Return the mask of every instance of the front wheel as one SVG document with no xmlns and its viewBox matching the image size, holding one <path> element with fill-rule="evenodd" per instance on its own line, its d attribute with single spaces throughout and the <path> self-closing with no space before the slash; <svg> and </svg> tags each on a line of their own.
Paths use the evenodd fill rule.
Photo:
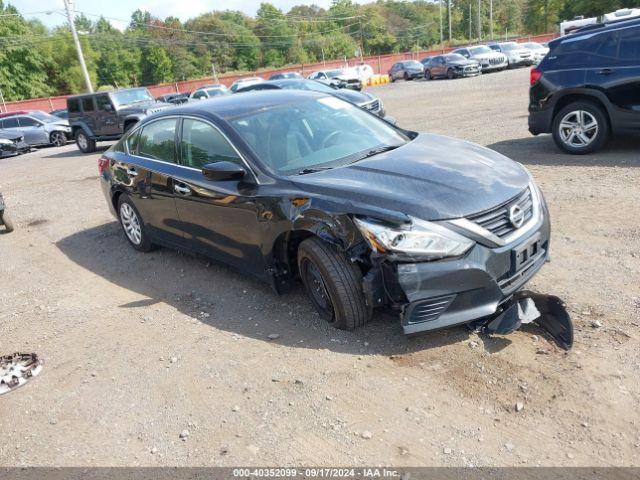
<svg viewBox="0 0 640 480">
<path fill-rule="evenodd" d="M 351 330 L 365 324 L 371 316 L 371 309 L 367 308 L 362 288 L 362 274 L 357 266 L 334 248 L 318 238 L 313 237 L 303 241 L 300 245 L 298 253 L 298 266 L 303 283 L 314 306 L 321 316 L 336 328 L 344 330 Z"/>
<path fill-rule="evenodd" d="M 585 154 L 593 152 L 603 147 L 609 136 L 609 127 L 606 115 L 600 106 L 588 101 L 579 101 L 567 105 L 556 114 L 553 121 L 553 137 L 556 144 L 565 151 L 572 154 Z"/>
<path fill-rule="evenodd" d="M 13 223 L 4 212 L 0 212 L 0 225 L 4 224 L 7 233 L 12 232 L 14 229 Z"/>
<path fill-rule="evenodd" d="M 64 132 L 55 131 L 57 132 L 52 132 L 50 135 L 50 142 L 53 146 L 58 147 L 64 146 L 67 142 L 67 138 Z"/>
<path fill-rule="evenodd" d="M 133 204 L 129 196 L 122 194 L 118 200 L 118 216 L 125 235 L 130 244 L 138 251 L 147 252 L 152 250 L 156 247 L 151 241 L 146 229 L 144 222 L 137 209 Z"/>
<path fill-rule="evenodd" d="M 96 144 L 95 140 L 89 138 L 87 134 L 83 130 L 79 130 L 76 134 L 75 138 L 77 145 L 79 149 L 82 153 L 93 153 L 96 149 Z"/>
<path fill-rule="evenodd" d="M 451 80 L 455 78 L 455 71 L 454 73 L 453 69 L 448 69 L 447 73 L 447 77 L 450 81 Z"/>
<path fill-rule="evenodd" d="M 426 70 L 424 76 L 424 77 L 426 80 L 430 80 L 434 77 L 431 76 L 431 72 L 428 70 Z"/>
</svg>

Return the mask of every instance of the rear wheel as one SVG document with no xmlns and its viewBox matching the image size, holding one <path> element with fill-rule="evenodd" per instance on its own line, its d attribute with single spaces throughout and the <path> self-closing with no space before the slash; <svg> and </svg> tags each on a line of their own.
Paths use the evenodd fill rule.
<svg viewBox="0 0 640 480">
<path fill-rule="evenodd" d="M 8 232 L 12 232 L 14 229 L 13 223 L 4 212 L 0 212 L 0 224 L 4 224 L 7 233 Z"/>
<path fill-rule="evenodd" d="M 153 250 L 155 246 L 151 241 L 146 229 L 144 222 L 138 211 L 128 196 L 123 194 L 118 198 L 118 216 L 125 235 L 130 244 L 138 251 L 147 252 Z"/>
<path fill-rule="evenodd" d="M 78 130 L 75 137 L 77 145 L 79 149 L 82 153 L 93 153 L 96 149 L 96 144 L 95 140 L 89 138 L 87 134 L 82 130 Z"/>
<path fill-rule="evenodd" d="M 301 277 L 310 298 L 315 307 L 322 317 L 338 329 L 351 330 L 365 324 L 371 316 L 371 309 L 367 308 L 362 289 L 362 274 L 357 266 L 334 248 L 318 238 L 309 238 L 301 243 L 298 252 L 298 264 Z"/>
<path fill-rule="evenodd" d="M 592 102 L 586 101 L 579 101 L 567 105 L 556 114 L 553 121 L 553 137 L 556 144 L 565 151 L 572 154 L 585 154 L 593 152 L 603 147 L 609 136 L 609 127 L 606 115 L 600 106 Z"/>
<path fill-rule="evenodd" d="M 431 72 L 429 70 L 425 70 L 425 72 L 424 76 L 426 80 L 430 80 L 434 77 L 431 76 Z"/>
<path fill-rule="evenodd" d="M 50 142 L 53 146 L 58 147 L 64 146 L 67 142 L 67 138 L 64 132 L 52 132 L 50 135 Z"/>
</svg>

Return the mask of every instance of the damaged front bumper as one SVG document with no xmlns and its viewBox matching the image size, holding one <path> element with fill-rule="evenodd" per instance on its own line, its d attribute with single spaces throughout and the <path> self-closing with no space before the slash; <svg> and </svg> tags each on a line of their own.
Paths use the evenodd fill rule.
<svg viewBox="0 0 640 480">
<path fill-rule="evenodd" d="M 502 328 L 484 330 L 496 333 L 509 333 L 520 326 L 519 317 L 512 317 L 518 306 L 518 301 L 524 298 L 519 290 L 535 275 L 549 258 L 550 227 L 546 209 L 538 228 L 513 244 L 494 248 L 478 243 L 462 258 L 425 262 L 406 263 L 389 261 L 381 263 L 379 279 L 374 272 L 365 278 L 364 291 L 372 306 L 380 306 L 385 303 L 400 309 L 401 324 L 405 334 L 413 334 L 465 324 L 473 324 L 480 327 L 486 326 L 502 315 Z M 552 308 L 540 296 L 534 301 L 540 313 L 546 312 Z M 383 286 L 376 289 L 378 282 Z"/>
</svg>

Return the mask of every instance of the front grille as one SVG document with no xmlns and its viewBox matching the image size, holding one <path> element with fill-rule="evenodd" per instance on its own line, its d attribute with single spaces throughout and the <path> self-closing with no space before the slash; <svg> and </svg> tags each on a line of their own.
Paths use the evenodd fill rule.
<svg viewBox="0 0 640 480">
<path fill-rule="evenodd" d="M 455 297 L 455 295 L 451 295 L 419 301 L 410 305 L 409 310 L 407 313 L 407 323 L 411 324 L 416 323 L 430 322 L 437 320 L 440 316 L 449 306 Z"/>
<path fill-rule="evenodd" d="M 369 111 L 376 112 L 380 109 L 380 104 L 379 100 L 374 100 L 376 101 L 373 101 L 363 105 L 363 108 Z"/>
<path fill-rule="evenodd" d="M 524 225 L 533 217 L 533 201 L 530 189 L 527 187 L 521 194 L 505 203 L 486 211 L 468 217 L 469 220 L 475 223 L 501 238 L 505 237 L 516 230 L 510 221 L 509 216 L 509 211 L 514 205 L 518 205 L 524 212 Z"/>
<path fill-rule="evenodd" d="M 489 63 L 492 65 L 497 65 L 503 63 L 503 61 L 501 58 L 497 58 L 491 58 L 489 59 Z"/>
</svg>

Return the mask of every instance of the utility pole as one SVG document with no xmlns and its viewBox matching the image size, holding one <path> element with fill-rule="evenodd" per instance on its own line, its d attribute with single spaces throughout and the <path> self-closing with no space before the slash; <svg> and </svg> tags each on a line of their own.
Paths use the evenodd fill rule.
<svg viewBox="0 0 640 480">
<path fill-rule="evenodd" d="M 493 0 L 490 0 L 490 10 L 489 14 L 490 24 L 490 37 L 492 41 L 494 39 L 493 32 Z"/>
<path fill-rule="evenodd" d="M 93 93 L 93 90 L 90 78 L 85 62 L 81 46 L 75 26 L 74 19 L 72 0 L 63 0 L 65 7 L 70 28 L 77 52 L 80 65 L 82 72 L 84 76 L 86 87 L 89 93 Z"/>
<path fill-rule="evenodd" d="M 478 39 L 480 44 L 482 41 L 482 35 L 481 16 L 481 0 L 478 0 Z"/>
<path fill-rule="evenodd" d="M 439 0 L 439 6 L 440 26 L 440 44 L 442 52 L 444 53 L 443 38 L 443 25 L 442 6 L 442 0 Z"/>
<path fill-rule="evenodd" d="M 452 41 L 452 26 L 451 7 L 451 0 L 448 0 L 448 30 L 449 36 L 448 34 L 449 40 L 449 47 L 451 47 Z"/>
<path fill-rule="evenodd" d="M 469 6 L 469 42 L 471 45 L 472 41 L 472 5 L 470 1 Z"/>
<path fill-rule="evenodd" d="M 211 63 L 213 77 L 216 83 L 217 84 L 219 85 L 220 84 L 215 67 L 215 65 L 212 61 L 212 65 Z"/>
</svg>

